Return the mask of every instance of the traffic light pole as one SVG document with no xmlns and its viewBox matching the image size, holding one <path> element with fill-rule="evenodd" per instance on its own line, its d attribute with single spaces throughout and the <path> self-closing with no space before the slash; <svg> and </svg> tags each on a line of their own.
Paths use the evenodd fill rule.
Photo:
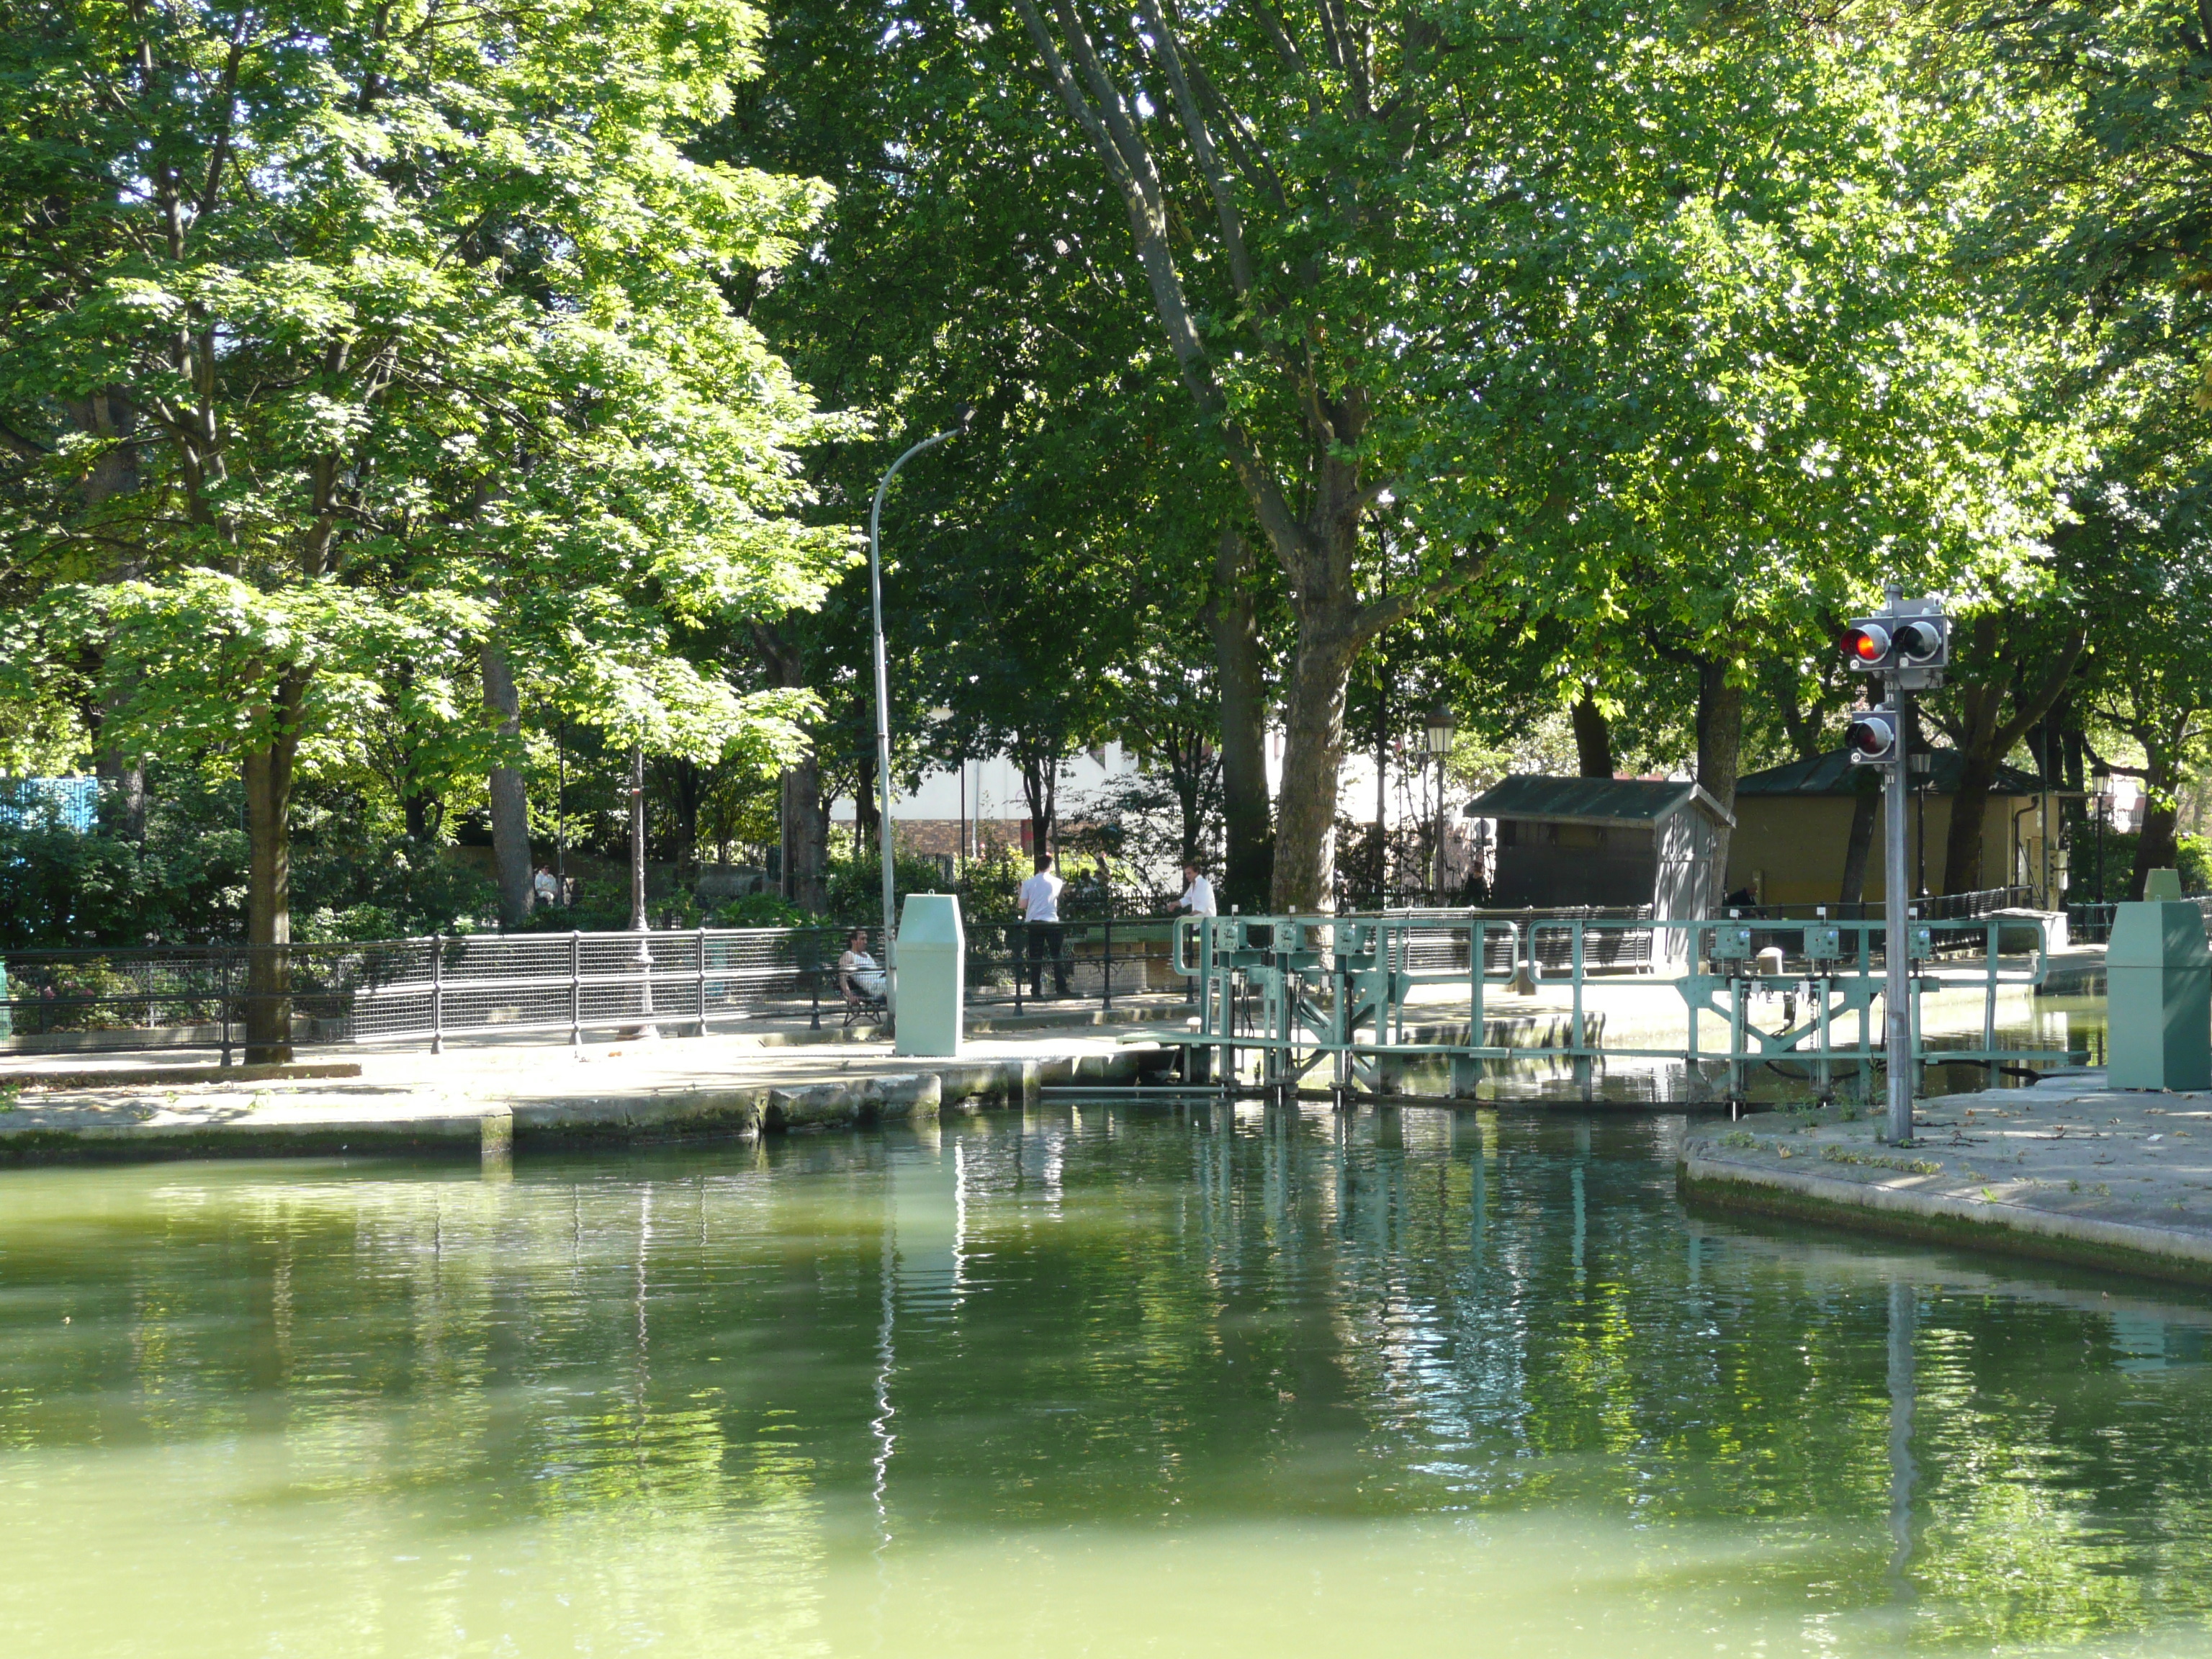
<svg viewBox="0 0 2212 1659">
<path fill-rule="evenodd" d="M 1851 670 L 1877 675 L 1888 690 L 1888 704 L 1853 715 L 1845 738 L 1849 763 L 1884 768 L 1885 833 L 1885 1018 L 1887 1062 L 1887 1139 L 1905 1144 L 1912 1139 L 1915 1074 L 1909 906 L 1913 885 L 1908 861 L 1907 798 L 1910 787 L 1912 692 L 1941 685 L 1949 658 L 1951 623 L 1938 600 L 1905 599 L 1899 584 L 1886 585 L 1887 605 L 1881 614 L 1852 619 L 1839 642 Z"/>
<path fill-rule="evenodd" d="M 1908 844 L 1906 830 L 1911 696 L 1897 676 L 1891 678 L 1891 705 L 1895 713 L 1898 739 L 1896 763 L 1885 769 L 1885 957 L 1887 976 L 1885 1003 L 1887 1106 L 1887 1138 L 1893 1143 L 1910 1142 L 1913 1128 L 1913 1084 L 1911 976 L 1907 930 L 1909 882 Z"/>
</svg>

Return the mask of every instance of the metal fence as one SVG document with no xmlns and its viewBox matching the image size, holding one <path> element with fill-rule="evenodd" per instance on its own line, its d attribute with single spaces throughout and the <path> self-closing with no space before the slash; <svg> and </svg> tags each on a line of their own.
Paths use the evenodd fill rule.
<svg viewBox="0 0 2212 1659">
<path fill-rule="evenodd" d="M 2067 908 L 2069 939 L 2076 942 L 2094 944 L 2109 942 L 2118 902 L 2070 904 Z M 2194 904 L 2205 915 L 2208 936 L 2212 936 L 2212 894 L 2185 896 L 2184 902 Z"/>
<path fill-rule="evenodd" d="M 274 1000 L 287 1005 L 294 1042 L 313 1044 L 428 1043 L 513 1035 L 570 1039 L 653 1027 L 678 1033 L 758 1021 L 812 1029 L 872 1023 L 878 1014 L 845 983 L 836 965 L 852 933 L 878 963 L 884 955 L 878 927 L 698 929 L 637 933 L 536 933 L 406 939 L 368 943 L 21 951 L 5 957 L 1 1034 L 19 1048 L 106 1049 L 220 1048 L 227 1060 L 245 1042 L 249 1014 Z M 969 922 L 965 965 L 969 1009 L 985 1014 L 1091 1006 L 1106 1013 L 1144 996 L 1183 995 L 1188 982 L 1174 965 L 1173 921 L 1141 900 L 1069 905 L 1060 924 Z M 1585 969 L 1648 970 L 1656 935 L 1649 908 L 1452 909 L 1385 913 L 1449 921 L 1457 926 L 1406 933 L 1411 971 L 1466 970 L 1466 923 L 1483 921 L 1486 969 L 1510 970 L 1513 939 L 1525 940 L 1537 972 L 1566 969 L 1574 945 L 1567 928 L 1536 923 L 1596 922 L 1583 941 Z M 1949 900 L 1994 910 L 2020 889 Z M 1777 907 L 1744 909 L 1745 919 L 1785 920 Z M 271 966 L 282 968 L 282 988 L 256 990 Z"/>
<path fill-rule="evenodd" d="M 702 1031 L 714 1024 L 768 1019 L 817 1029 L 875 1018 L 836 965 L 852 935 L 877 962 L 884 957 L 879 929 L 835 927 L 460 935 L 354 944 L 21 951 L 3 958 L 5 1030 L 19 1047 L 100 1049 L 219 1048 L 228 1060 L 258 1004 L 286 1004 L 294 1042 L 313 1043 L 441 1043 L 460 1036 L 559 1035 L 580 1042 L 586 1033 L 658 1029 Z M 1048 925 L 977 923 L 968 927 L 967 1000 L 970 1009 L 1016 1012 L 1084 1001 L 1106 1011 L 1142 992 L 1182 989 L 1170 966 L 1170 921 L 1107 913 Z"/>
</svg>

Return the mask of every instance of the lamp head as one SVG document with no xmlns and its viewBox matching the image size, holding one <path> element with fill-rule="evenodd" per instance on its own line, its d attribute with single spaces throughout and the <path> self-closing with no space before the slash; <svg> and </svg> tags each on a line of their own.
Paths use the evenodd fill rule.
<svg viewBox="0 0 2212 1659">
<path fill-rule="evenodd" d="M 963 400 L 955 409 L 951 431 L 956 434 L 963 434 L 969 430 L 975 410 L 975 406 L 972 400 Z"/>
</svg>

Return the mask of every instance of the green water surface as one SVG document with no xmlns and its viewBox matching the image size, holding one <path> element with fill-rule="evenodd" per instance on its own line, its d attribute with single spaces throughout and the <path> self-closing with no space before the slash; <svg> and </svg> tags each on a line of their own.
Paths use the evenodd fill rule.
<svg viewBox="0 0 2212 1659">
<path fill-rule="evenodd" d="M 1419 1111 L 1336 1117 L 1097 1104 L 871 1136 L 520 1162 L 508 1179 L 470 1167 L 359 1161 L 0 1172 L 0 1654 L 33 1656 L 847 1655 L 1769 1655 L 2212 1652 L 2212 1297 L 1956 1255 L 1686 1217 L 1673 1192 L 1671 1119 Z"/>
</svg>

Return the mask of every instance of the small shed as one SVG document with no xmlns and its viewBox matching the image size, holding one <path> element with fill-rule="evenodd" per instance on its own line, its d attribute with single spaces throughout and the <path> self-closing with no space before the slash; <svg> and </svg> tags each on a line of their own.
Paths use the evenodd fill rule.
<svg viewBox="0 0 2212 1659">
<path fill-rule="evenodd" d="M 1706 915 L 1723 840 L 1735 819 L 1713 798 L 1693 782 L 1526 775 L 1507 778 L 1468 804 L 1467 816 L 1495 819 L 1498 828 L 1492 902 L 1505 908 L 1650 907 L 1655 918 L 1687 920 Z"/>
<path fill-rule="evenodd" d="M 1758 902 L 1774 904 L 1831 903 L 1840 899 L 1855 812 L 1863 794 L 1869 803 L 1864 884 L 1859 896 L 1871 903 L 1884 897 L 1883 833 L 1880 769 L 1852 765 L 1843 750 L 1747 774 L 1738 782 L 1735 803 L 1738 827 L 1731 842 L 1725 891 L 1748 891 Z M 2041 884 L 2045 839 L 2057 830 L 2056 807 L 2064 791 L 2045 795 L 2042 781 L 2008 765 L 1999 765 L 1983 806 L 1982 861 L 1972 884 L 1979 889 Z M 1929 770 L 1916 773 L 1907 814 L 1908 856 L 1917 891 L 1941 888 L 1952 812 L 1963 767 L 1962 757 L 1951 749 L 1928 750 Z"/>
</svg>

